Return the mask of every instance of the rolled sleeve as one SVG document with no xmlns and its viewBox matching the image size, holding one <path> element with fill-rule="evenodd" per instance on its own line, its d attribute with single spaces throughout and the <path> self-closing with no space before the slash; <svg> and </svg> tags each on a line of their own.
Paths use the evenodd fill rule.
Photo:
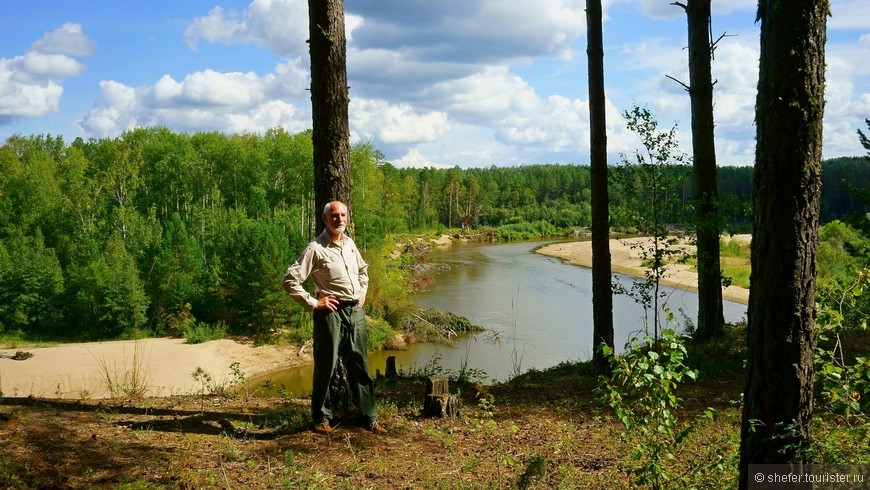
<svg viewBox="0 0 870 490">
<path fill-rule="evenodd" d="M 317 299 L 313 296 L 304 288 L 303 284 L 311 273 L 314 267 L 314 261 L 315 255 L 311 249 L 311 247 L 307 247 L 295 262 L 288 269 L 282 281 L 282 288 L 288 292 L 293 299 L 295 301 L 308 311 L 312 311 L 317 304 Z"/>
</svg>

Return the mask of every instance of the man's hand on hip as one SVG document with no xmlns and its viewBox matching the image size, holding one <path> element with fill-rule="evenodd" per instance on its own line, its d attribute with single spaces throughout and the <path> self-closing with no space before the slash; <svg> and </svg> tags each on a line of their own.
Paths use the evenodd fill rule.
<svg viewBox="0 0 870 490">
<path fill-rule="evenodd" d="M 317 304 L 314 309 L 327 309 L 333 312 L 338 310 L 339 304 L 339 300 L 336 296 L 332 295 L 324 296 L 318 298 Z"/>
</svg>

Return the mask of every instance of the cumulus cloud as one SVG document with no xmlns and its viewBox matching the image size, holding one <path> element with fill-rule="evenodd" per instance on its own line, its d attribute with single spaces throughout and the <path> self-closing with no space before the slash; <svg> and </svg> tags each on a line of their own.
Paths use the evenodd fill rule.
<svg viewBox="0 0 870 490">
<path fill-rule="evenodd" d="M 406 104 L 391 104 L 387 101 L 379 100 L 352 99 L 350 109 L 350 119 L 351 131 L 355 139 L 363 141 L 376 140 L 392 145 L 399 144 L 413 144 L 434 141 L 443 136 L 450 127 L 445 113 L 440 111 L 419 111 Z"/>
<path fill-rule="evenodd" d="M 84 65 L 73 57 L 90 56 L 97 45 L 85 35 L 78 24 L 67 23 L 55 30 L 46 34 L 31 45 L 30 50 L 23 54 L 10 59 L 0 58 L 0 119 L 0 124 L 9 124 L 21 118 L 39 117 L 51 112 L 58 112 L 60 108 L 60 100 L 63 93 L 63 83 L 66 79 L 80 75 L 84 70 Z"/>
<path fill-rule="evenodd" d="M 94 108 L 87 114 L 82 122 L 82 127 L 91 133 L 102 137 L 117 134 L 123 131 L 137 127 L 137 96 L 134 89 L 113 81 L 101 81 L 100 86 L 102 93 Z"/>
<path fill-rule="evenodd" d="M 519 0 L 507 3 L 499 0 L 430 2 L 422 0 L 363 0 L 346 3 L 346 29 L 348 40 L 348 71 L 351 88 L 350 126 L 354 141 L 372 141 L 380 148 L 404 155 L 401 161 L 420 162 L 413 151 L 452 137 L 457 128 L 488 140 L 494 156 L 502 145 L 532 139 L 543 148 L 549 145 L 542 125 L 530 129 L 527 124 L 537 124 L 535 111 L 547 111 L 552 102 L 544 101 L 527 82 L 509 72 L 508 64 L 526 64 L 540 57 L 566 61 L 576 58 L 574 43 L 585 31 L 584 5 L 568 0 Z M 202 41 L 214 43 L 254 43 L 281 55 L 293 54 L 307 60 L 307 3 L 302 0 L 255 0 L 243 11 L 229 11 L 218 7 L 189 24 L 185 37 L 191 47 Z M 190 75 L 183 90 L 175 80 L 160 80 L 151 91 L 155 100 L 179 100 L 184 89 L 189 96 L 188 102 L 212 103 L 229 99 L 230 92 L 238 98 L 254 96 L 253 79 L 221 96 L 216 86 L 231 87 L 228 79 L 210 80 L 208 96 L 193 89 L 195 80 Z M 559 151 L 569 146 L 565 136 L 555 136 L 551 146 Z M 564 127 L 569 115 L 560 112 L 561 126 L 555 117 L 550 120 L 553 127 Z M 210 78 L 204 72 L 196 78 Z"/>
<path fill-rule="evenodd" d="M 77 57 L 88 57 L 92 55 L 96 48 L 96 43 L 85 35 L 80 24 L 66 23 L 63 26 L 45 35 L 31 46 L 31 50 L 37 52 L 50 55 L 53 54 Z"/>
<path fill-rule="evenodd" d="M 310 127 L 310 111 L 305 103 L 305 79 L 298 59 L 279 64 L 272 73 L 260 77 L 252 72 L 233 72 L 225 73 L 209 70 L 194 72 L 179 81 L 166 74 L 150 86 L 132 88 L 116 81 L 104 81 L 100 83 L 102 95 L 80 123 L 81 127 L 90 133 L 102 137 L 114 135 L 138 126 L 162 125 L 185 131 L 215 130 L 229 133 L 242 132 L 263 132 L 270 128 L 279 127 L 296 132 Z"/>
<path fill-rule="evenodd" d="M 483 0 L 475 2 L 456 0 L 433 2 L 422 0 L 362 0 L 347 4 L 347 11 L 366 19 L 353 33 L 354 44 L 359 49 L 384 49 L 400 51 L 408 59 L 435 61 L 461 61 L 469 63 L 492 63 L 541 56 L 556 57 L 569 55 L 572 41 L 585 30 L 585 12 L 582 4 L 565 0 L 515 0 L 511 2 L 496 0 Z"/>
<path fill-rule="evenodd" d="M 226 11 L 220 7 L 213 8 L 207 15 L 194 19 L 185 31 L 185 39 L 189 46 L 195 47 L 200 39 L 211 43 L 218 42 L 228 44 L 254 43 L 278 54 L 289 56 L 307 56 L 308 50 L 305 41 L 308 37 L 308 3 L 304 0 L 253 0 L 244 12 Z"/>
</svg>

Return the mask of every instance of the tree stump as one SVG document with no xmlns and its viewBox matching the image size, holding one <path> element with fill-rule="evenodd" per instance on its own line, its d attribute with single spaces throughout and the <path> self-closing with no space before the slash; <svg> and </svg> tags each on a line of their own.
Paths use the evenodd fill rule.
<svg viewBox="0 0 870 490">
<path fill-rule="evenodd" d="M 396 378 L 398 375 L 396 365 L 396 356 L 388 356 L 386 360 L 386 367 L 385 378 Z"/>
<path fill-rule="evenodd" d="M 426 379 L 426 388 L 423 411 L 423 416 L 436 417 L 455 417 L 459 415 L 459 402 L 455 395 L 450 394 L 447 377 L 439 376 L 431 376 Z"/>
<path fill-rule="evenodd" d="M 329 386 L 329 403 L 330 407 L 333 412 L 333 417 L 340 419 L 352 413 L 356 408 L 354 405 L 346 369 L 341 359 L 338 359 L 335 368 L 335 372 Z"/>
</svg>

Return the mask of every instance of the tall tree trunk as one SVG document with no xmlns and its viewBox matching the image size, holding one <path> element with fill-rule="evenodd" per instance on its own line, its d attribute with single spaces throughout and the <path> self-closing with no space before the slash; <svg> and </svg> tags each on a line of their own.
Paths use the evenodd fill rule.
<svg viewBox="0 0 870 490">
<path fill-rule="evenodd" d="M 758 14 L 761 23 L 760 68 L 756 108 L 757 142 L 754 185 L 754 222 L 751 252 L 751 289 L 748 312 L 748 358 L 740 450 L 740 488 L 747 488 L 749 464 L 786 463 L 801 464 L 804 460 L 813 405 L 812 380 L 816 333 L 815 282 L 820 190 L 826 27 L 829 5 L 827 0 L 760 0 Z"/>
<path fill-rule="evenodd" d="M 309 43 L 311 63 L 311 92 L 313 123 L 312 135 L 314 166 L 315 214 L 319 217 L 326 204 L 333 200 L 340 200 L 348 206 L 349 226 L 352 226 L 351 186 L 350 177 L 348 107 L 349 101 L 346 68 L 346 43 L 343 0 L 309 0 Z M 316 219 L 316 234 L 320 233 L 324 227 L 322 220 Z"/>
<path fill-rule="evenodd" d="M 348 229 L 353 230 L 351 199 L 351 177 L 349 151 L 348 92 L 346 68 L 346 43 L 343 0 L 309 0 L 309 44 L 311 63 L 311 91 L 313 126 L 312 136 L 314 177 L 315 234 L 320 234 L 325 226 L 321 216 L 327 203 L 337 199 L 344 202 L 348 209 Z M 339 358 L 330 386 L 330 401 L 334 413 L 340 418 L 353 404 L 345 368 Z"/>
<path fill-rule="evenodd" d="M 609 214 L 607 152 L 604 77 L 604 60 L 602 25 L 602 0 L 586 0 L 588 74 L 590 125 L 590 157 L 593 261 L 592 267 L 593 309 L 593 346 L 599 346 L 602 342 L 613 349 L 614 333 L 612 307 L 611 259 L 609 244 Z M 608 366 L 607 358 L 596 349 L 593 352 L 593 364 L 601 371 L 606 370 Z"/>
<path fill-rule="evenodd" d="M 689 68 L 693 154 L 693 164 L 696 187 L 696 227 L 699 306 L 696 332 L 699 338 L 709 338 L 721 333 L 724 323 L 719 237 L 720 233 L 717 198 L 716 160 L 714 137 L 713 86 L 711 72 L 712 49 L 710 36 L 711 0 L 688 0 L 686 7 L 688 28 Z"/>
</svg>

